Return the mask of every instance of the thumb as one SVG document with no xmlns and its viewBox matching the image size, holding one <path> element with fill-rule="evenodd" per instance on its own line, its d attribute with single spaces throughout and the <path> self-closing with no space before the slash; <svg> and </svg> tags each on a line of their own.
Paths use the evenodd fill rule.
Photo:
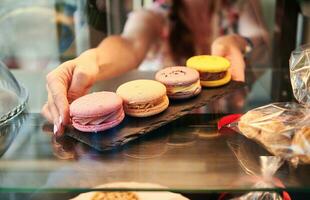
<svg viewBox="0 0 310 200">
<path fill-rule="evenodd" d="M 215 41 L 212 45 L 211 48 L 211 55 L 220 56 L 224 57 L 228 54 L 227 53 L 228 50 L 226 46 L 220 43 Z"/>
<path fill-rule="evenodd" d="M 74 71 L 73 74 L 72 80 L 68 91 L 68 96 L 69 102 L 71 102 L 76 99 L 86 94 L 94 82 L 95 79 L 93 75 L 87 71 L 87 69 L 80 67 L 77 66 Z"/>
<path fill-rule="evenodd" d="M 231 64 L 230 71 L 232 75 L 232 79 L 238 81 L 245 81 L 245 74 L 244 70 L 245 68 L 245 64 L 244 57 L 242 53 L 239 49 L 235 48 L 230 48 L 220 43 L 215 42 L 212 46 L 211 49 L 211 54 L 213 55 L 220 56 L 224 57 L 229 60 Z"/>
<path fill-rule="evenodd" d="M 243 53 L 236 49 L 232 49 L 234 50 L 231 50 L 229 55 L 226 56 L 227 58 L 231 63 L 231 69 L 232 79 L 237 81 L 241 81 L 244 82 L 245 80 L 245 63 Z"/>
</svg>

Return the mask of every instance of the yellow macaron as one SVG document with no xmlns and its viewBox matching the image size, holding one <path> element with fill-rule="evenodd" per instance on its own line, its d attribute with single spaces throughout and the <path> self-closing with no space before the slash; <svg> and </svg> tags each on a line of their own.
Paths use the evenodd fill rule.
<svg viewBox="0 0 310 200">
<path fill-rule="evenodd" d="M 230 62 L 226 58 L 218 56 L 204 55 L 200 55 L 198 56 L 194 56 L 188 59 L 186 63 L 187 67 L 189 67 L 198 70 L 200 74 L 201 85 L 207 87 L 217 87 L 228 83 L 231 79 L 231 75 L 229 71 L 228 70 L 230 67 Z"/>
</svg>

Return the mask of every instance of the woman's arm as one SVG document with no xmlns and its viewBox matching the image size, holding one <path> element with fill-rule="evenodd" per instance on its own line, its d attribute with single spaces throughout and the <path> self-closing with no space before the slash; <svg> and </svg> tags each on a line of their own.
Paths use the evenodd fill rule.
<svg viewBox="0 0 310 200">
<path fill-rule="evenodd" d="M 99 67 L 99 71 L 98 80 L 112 78 L 119 75 L 124 73 L 132 69 L 137 68 L 144 58 L 149 48 L 156 39 L 160 36 L 163 26 L 163 20 L 162 16 L 150 11 L 142 10 L 137 12 L 131 13 L 129 17 L 124 28 L 122 35 L 118 36 L 111 36 L 106 39 L 98 46 L 96 50 L 97 58 L 97 64 Z"/>
<path fill-rule="evenodd" d="M 112 78 L 137 67 L 144 57 L 153 40 L 155 40 L 160 31 L 161 19 L 155 15 L 157 14 L 146 11 L 140 11 L 131 15 L 127 22 L 122 35 L 114 36 L 110 36 L 103 40 L 100 45 L 96 48 L 88 50 L 75 59 L 66 62 L 59 66 L 47 75 L 47 82 L 48 100 L 42 109 L 42 113 L 50 122 L 54 123 L 54 133 L 63 133 L 63 125 L 70 123 L 69 114 L 69 103 L 81 96 L 86 94 L 95 81 Z"/>
<path fill-rule="evenodd" d="M 218 37 L 212 44 L 211 49 L 212 54 L 226 57 L 231 63 L 231 72 L 233 80 L 241 81 L 245 81 L 245 66 L 246 68 L 245 58 L 250 52 L 250 59 L 256 57 L 255 62 L 262 62 L 263 58 L 268 57 L 269 53 L 269 38 L 268 33 L 264 25 L 259 4 L 256 0 L 250 0 L 246 1 L 242 8 L 238 23 L 238 33 Z M 251 52 L 248 51 L 251 49 Z"/>
</svg>

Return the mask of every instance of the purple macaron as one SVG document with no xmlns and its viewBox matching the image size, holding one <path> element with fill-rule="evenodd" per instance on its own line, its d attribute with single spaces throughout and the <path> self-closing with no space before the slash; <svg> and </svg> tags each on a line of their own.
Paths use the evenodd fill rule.
<svg viewBox="0 0 310 200">
<path fill-rule="evenodd" d="M 194 69 L 189 68 L 181 66 L 177 66 L 173 67 L 169 67 L 161 70 L 156 73 L 155 78 L 158 81 L 162 83 L 166 86 L 167 90 L 167 94 L 169 98 L 174 99 L 180 99 L 189 98 L 198 95 L 201 91 L 201 87 L 200 83 L 199 72 Z"/>
</svg>

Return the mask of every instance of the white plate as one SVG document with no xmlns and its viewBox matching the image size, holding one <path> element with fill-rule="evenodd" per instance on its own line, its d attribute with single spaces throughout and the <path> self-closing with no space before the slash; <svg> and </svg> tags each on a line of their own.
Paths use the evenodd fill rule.
<svg viewBox="0 0 310 200">
<path fill-rule="evenodd" d="M 156 192 L 146 191 L 134 191 L 134 192 L 137 196 L 139 200 L 190 200 L 177 193 L 173 193 L 168 191 L 160 191 Z M 113 182 L 115 183 L 110 183 L 98 186 L 95 188 L 109 188 L 132 189 L 151 189 L 163 189 L 167 188 L 160 185 L 151 183 L 128 182 Z M 83 193 L 71 200 L 92 200 L 95 195 L 96 197 L 96 192 L 86 192 L 88 193 Z"/>
</svg>

